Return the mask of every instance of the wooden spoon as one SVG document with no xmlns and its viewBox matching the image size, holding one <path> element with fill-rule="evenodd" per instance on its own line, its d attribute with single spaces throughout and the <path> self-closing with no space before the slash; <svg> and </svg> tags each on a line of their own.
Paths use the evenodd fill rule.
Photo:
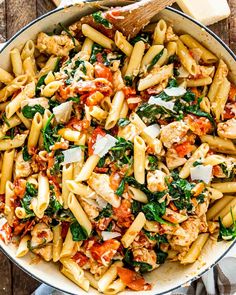
<svg viewBox="0 0 236 295">
<path fill-rule="evenodd" d="M 109 21 L 115 25 L 116 29 L 122 32 L 129 39 L 135 37 L 150 21 L 158 12 L 162 10 L 167 6 L 173 4 L 177 0 L 141 0 L 141 1 L 125 6 L 113 9 L 110 11 L 110 15 L 114 14 L 115 11 L 120 17 L 117 19 L 109 17 Z"/>
</svg>

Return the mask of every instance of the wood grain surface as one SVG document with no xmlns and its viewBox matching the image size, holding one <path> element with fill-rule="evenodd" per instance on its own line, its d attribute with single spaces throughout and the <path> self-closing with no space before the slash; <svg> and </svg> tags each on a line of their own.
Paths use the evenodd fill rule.
<svg viewBox="0 0 236 295">
<path fill-rule="evenodd" d="M 46 0 L 5 0 L 0 6 L 0 43 L 5 41 L 15 34 L 18 30 L 37 17 L 55 8 L 55 6 L 52 1 Z M 16 266 L 0 251 L 0 295 L 30 295 L 40 283 L 26 274 Z M 211 26 L 210 27 L 225 43 L 229 45 L 232 50 L 236 53 L 236 0 L 228 0 L 231 8 L 231 15 L 229 18 Z M 58 2 L 58 0 L 53 0 Z"/>
</svg>

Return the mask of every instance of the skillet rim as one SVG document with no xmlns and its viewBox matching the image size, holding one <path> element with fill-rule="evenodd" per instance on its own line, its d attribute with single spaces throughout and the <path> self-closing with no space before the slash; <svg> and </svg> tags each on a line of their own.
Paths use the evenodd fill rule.
<svg viewBox="0 0 236 295">
<path fill-rule="evenodd" d="M 192 22 L 199 27 L 203 29 L 210 35 L 231 55 L 236 63 L 236 55 L 222 39 L 207 27 L 191 17 L 180 11 L 174 8 L 170 7 L 166 7 L 165 9 L 177 14 L 178 14 Z M 8 46 L 8 45 L 25 31 L 38 22 L 47 17 L 51 15 L 60 11 L 64 10 L 64 6 L 53 10 L 39 17 L 32 21 L 21 29 L 7 41 L 4 44 L 0 50 L 0 55 Z M 163 292 L 154 294 L 155 295 L 163 295 L 182 287 L 187 284 L 191 284 L 191 283 L 199 278 L 209 270 L 215 266 L 236 244 L 236 239 L 221 256 L 217 259 L 206 269 L 197 275 L 183 283 L 175 287 Z M 43 283 L 53 288 L 71 295 L 75 295 L 75 293 L 71 293 L 67 291 L 54 286 L 50 284 L 44 282 L 43 280 L 27 270 L 17 262 L 13 256 L 11 256 L 0 244 L 0 249 L 14 264 L 31 277 L 35 279 L 41 283 Z M 94 2 L 92 1 L 82 1 L 80 2 Z M 74 6 L 71 5 L 67 7 Z"/>
</svg>

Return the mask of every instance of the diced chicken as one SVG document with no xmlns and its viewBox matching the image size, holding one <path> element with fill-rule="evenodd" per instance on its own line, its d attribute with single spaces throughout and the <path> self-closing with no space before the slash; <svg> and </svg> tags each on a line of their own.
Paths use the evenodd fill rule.
<svg viewBox="0 0 236 295">
<path fill-rule="evenodd" d="M 93 201 L 91 200 L 85 201 L 84 199 L 80 198 L 79 198 L 81 206 L 82 206 L 89 219 L 92 221 L 99 215 L 99 212 L 97 208 L 91 203 L 88 201 Z"/>
<path fill-rule="evenodd" d="M 164 191 L 167 187 L 165 180 L 166 174 L 160 170 L 156 170 L 154 171 L 149 171 L 147 175 L 147 185 L 148 189 L 152 192 Z"/>
<path fill-rule="evenodd" d="M 110 179 L 109 175 L 105 174 L 101 174 L 93 173 L 92 174 L 88 181 L 89 186 L 100 196 L 106 201 L 112 205 L 113 207 L 118 208 L 120 205 L 121 200 L 120 199 L 115 193 L 113 189 L 111 188 L 110 183 Z"/>
<path fill-rule="evenodd" d="M 180 166 L 184 165 L 187 160 L 183 157 L 179 157 L 175 149 L 168 149 L 168 150 L 166 154 L 166 161 L 167 167 L 171 170 L 172 170 Z"/>
<path fill-rule="evenodd" d="M 156 262 L 157 258 L 156 254 L 154 250 L 150 250 L 145 248 L 137 248 L 133 250 L 132 249 L 133 255 L 133 259 L 134 261 L 146 263 L 152 266 L 152 270 L 158 267 L 159 266 Z"/>
<path fill-rule="evenodd" d="M 49 36 L 46 34 L 42 32 L 41 31 L 38 35 L 37 40 L 37 47 L 39 51 L 50 55 L 63 56 L 68 56 L 70 50 L 74 48 L 75 46 L 72 39 L 69 36 L 65 35 L 57 35 Z M 80 45 L 77 41 L 77 45 Z"/>
<path fill-rule="evenodd" d="M 189 218 L 188 220 L 184 221 L 181 225 L 182 229 L 185 231 L 185 235 L 184 236 L 180 236 L 176 235 L 169 241 L 171 243 L 170 244 L 174 250 L 178 250 L 179 248 L 179 246 L 184 247 L 189 247 L 197 238 L 200 231 L 200 220 L 196 218 Z"/>
<path fill-rule="evenodd" d="M 189 129 L 188 125 L 185 122 L 181 121 L 175 121 L 177 122 L 173 122 L 163 127 L 161 131 L 161 135 L 160 138 L 163 144 L 166 148 L 171 148 L 173 144 L 179 143 L 185 140 L 184 139 L 184 138 L 187 133 Z"/>
<path fill-rule="evenodd" d="M 234 118 L 231 119 L 225 122 L 221 123 L 218 124 L 217 129 L 218 135 L 223 138 L 236 139 L 236 119 Z"/>
<path fill-rule="evenodd" d="M 31 232 L 32 239 L 31 240 L 31 246 L 32 248 L 51 242 L 53 239 L 53 233 L 49 227 L 44 223 L 40 223 L 36 224 Z"/>
<path fill-rule="evenodd" d="M 53 252 L 53 245 L 54 244 L 50 243 L 48 244 L 44 247 L 38 249 L 34 249 L 33 252 L 36 254 L 40 255 L 44 260 L 48 262 L 48 261 L 52 260 Z"/>
<path fill-rule="evenodd" d="M 23 155 L 22 151 L 18 153 L 15 160 L 14 172 L 15 178 L 22 178 L 27 177 L 32 173 L 31 168 L 30 162 L 28 161 L 24 161 L 23 156 Z"/>
<path fill-rule="evenodd" d="M 168 42 L 172 41 L 176 41 L 178 40 L 178 36 L 174 33 L 172 26 L 168 26 L 167 30 L 166 31 L 165 41 Z"/>
</svg>

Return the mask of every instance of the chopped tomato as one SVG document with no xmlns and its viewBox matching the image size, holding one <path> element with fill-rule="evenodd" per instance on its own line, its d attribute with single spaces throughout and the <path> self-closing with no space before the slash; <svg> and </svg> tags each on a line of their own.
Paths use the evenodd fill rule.
<svg viewBox="0 0 236 295">
<path fill-rule="evenodd" d="M 68 222 L 64 222 L 66 221 L 62 222 L 62 227 L 61 236 L 63 240 L 65 239 L 69 229 L 70 225 L 70 223 Z"/>
<path fill-rule="evenodd" d="M 24 194 L 25 194 L 26 186 L 26 180 L 24 179 L 16 179 L 14 182 L 15 188 L 14 186 L 14 191 L 15 195 L 21 198 L 23 198 Z"/>
<path fill-rule="evenodd" d="M 100 167 L 95 167 L 94 171 L 98 173 L 107 173 L 109 169 L 109 168 L 104 167 L 98 168 Z"/>
<path fill-rule="evenodd" d="M 72 258 L 80 267 L 82 267 L 88 262 L 89 258 L 81 252 L 78 251 Z"/>
<path fill-rule="evenodd" d="M 214 167 L 213 165 L 213 171 L 212 169 L 213 176 L 218 177 L 222 177 L 223 176 L 224 178 L 224 174 L 222 169 L 219 165 L 215 165 Z"/>
<path fill-rule="evenodd" d="M 12 230 L 9 224 L 6 222 L 0 229 L 0 239 L 6 243 L 8 243 L 10 241 Z"/>
<path fill-rule="evenodd" d="M 200 94 L 197 88 L 196 87 L 192 87 L 194 88 L 191 88 L 191 92 L 195 94 L 195 95 L 197 99 L 200 95 Z"/>
<path fill-rule="evenodd" d="M 105 265 L 110 262 L 116 253 L 120 245 L 120 242 L 116 240 L 112 239 L 106 241 L 101 244 L 97 242 L 94 243 L 90 250 L 91 252 L 92 257 L 99 262 Z"/>
<path fill-rule="evenodd" d="M 60 149 L 66 150 L 67 148 L 68 150 L 69 144 L 68 142 L 56 142 L 52 148 L 53 151 Z"/>
<path fill-rule="evenodd" d="M 121 90 L 123 91 L 126 98 L 130 97 L 131 96 L 135 96 L 136 95 L 136 91 L 135 88 L 126 86 Z"/>
<path fill-rule="evenodd" d="M 230 119 L 235 118 L 236 114 L 236 103 L 227 103 L 225 107 L 223 115 L 223 119 L 226 120 Z"/>
<path fill-rule="evenodd" d="M 71 86 L 69 85 L 70 86 L 61 85 L 59 88 L 57 94 L 56 92 L 56 97 L 58 101 L 62 102 L 66 100 L 70 97 L 73 97 L 74 96 L 72 92 L 73 92 Z"/>
<path fill-rule="evenodd" d="M 208 118 L 203 117 L 199 117 L 194 115 L 187 115 L 184 119 L 185 121 L 189 126 L 192 132 L 198 135 L 199 136 L 205 135 L 206 134 L 212 130 L 212 125 Z"/>
<path fill-rule="evenodd" d="M 121 179 L 120 175 L 116 172 L 112 172 L 109 179 L 110 179 L 110 187 L 115 191 L 117 190 L 121 181 Z"/>
<path fill-rule="evenodd" d="M 178 209 L 172 201 L 169 203 L 169 207 L 174 211 L 178 211 Z"/>
<path fill-rule="evenodd" d="M 144 278 L 143 278 L 137 273 L 131 270 L 121 267 L 117 267 L 117 271 L 118 275 L 124 284 L 128 286 L 131 289 L 136 291 L 149 290 L 151 289 L 151 285 L 145 282 Z"/>
<path fill-rule="evenodd" d="M 131 208 L 131 203 L 130 201 L 126 199 L 122 199 L 121 204 L 118 208 L 113 208 L 114 214 L 117 218 L 117 225 L 120 226 L 128 228 L 132 223 L 132 218 L 131 220 L 132 215 Z"/>
<path fill-rule="evenodd" d="M 236 101 L 236 86 L 235 85 L 231 83 L 231 85 L 228 99 L 229 101 L 234 102 Z"/>
<path fill-rule="evenodd" d="M 182 158 L 188 154 L 193 151 L 194 147 L 194 145 L 193 145 L 188 141 L 186 141 L 180 144 L 174 145 L 174 149 L 175 149 L 178 155 L 178 156 Z"/>
<path fill-rule="evenodd" d="M 100 62 L 96 64 L 95 65 L 94 69 L 95 77 L 98 78 L 104 78 L 111 82 L 111 84 L 113 80 L 113 76 L 112 73 L 110 69 Z"/>
<path fill-rule="evenodd" d="M 91 155 L 93 154 L 93 146 L 95 143 L 98 135 L 105 136 L 106 134 L 105 130 L 104 132 L 100 127 L 96 127 L 98 128 L 95 128 L 91 136 L 88 141 L 88 154 Z"/>
<path fill-rule="evenodd" d="M 97 91 L 96 91 L 92 93 L 86 98 L 86 105 L 89 106 L 93 106 L 97 105 L 103 100 L 104 96 L 101 92 Z"/>
<path fill-rule="evenodd" d="M 76 92 L 77 93 L 81 95 L 87 94 L 90 93 L 97 91 L 101 92 L 102 94 L 106 96 L 110 96 L 113 94 L 112 83 L 109 81 L 103 78 L 97 78 L 93 80 L 82 81 L 78 81 L 75 88 Z"/>
</svg>

